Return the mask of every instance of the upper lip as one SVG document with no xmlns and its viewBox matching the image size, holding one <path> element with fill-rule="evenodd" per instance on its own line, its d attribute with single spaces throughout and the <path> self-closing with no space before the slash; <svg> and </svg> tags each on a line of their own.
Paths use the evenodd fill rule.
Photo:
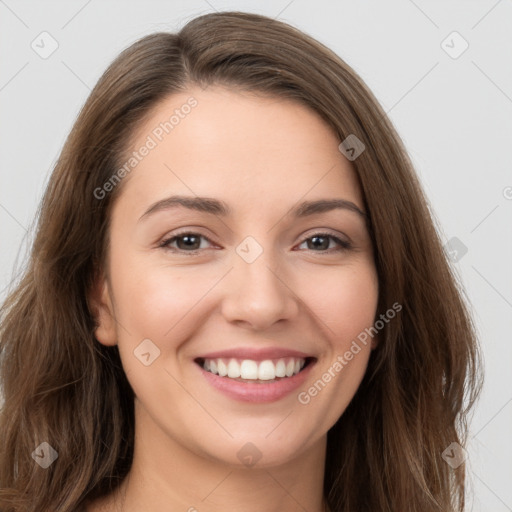
<svg viewBox="0 0 512 512">
<path fill-rule="evenodd" d="M 222 358 L 227 359 L 246 359 L 258 361 L 286 358 L 312 358 L 312 355 L 300 351 L 292 350 L 280 347 L 270 348 L 255 348 L 241 347 L 239 348 L 232 348 L 227 350 L 217 351 L 202 355 L 197 359 L 218 359 Z"/>
</svg>

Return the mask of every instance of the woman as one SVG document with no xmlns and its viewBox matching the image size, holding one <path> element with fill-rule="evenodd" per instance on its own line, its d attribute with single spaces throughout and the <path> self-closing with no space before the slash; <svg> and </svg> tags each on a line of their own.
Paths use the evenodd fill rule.
<svg viewBox="0 0 512 512">
<path fill-rule="evenodd" d="M 197 17 L 176 34 L 159 33 L 145 37 L 125 50 L 104 73 L 82 109 L 53 172 L 42 203 L 37 235 L 24 277 L 3 305 L 0 373 L 5 402 L 0 419 L 0 511 L 234 510 L 253 511 L 463 511 L 465 477 L 462 450 L 467 434 L 466 419 L 481 386 L 477 343 L 472 322 L 441 246 L 423 194 L 400 139 L 371 92 L 350 67 L 323 45 L 284 23 L 254 14 L 224 12 Z"/>
</svg>

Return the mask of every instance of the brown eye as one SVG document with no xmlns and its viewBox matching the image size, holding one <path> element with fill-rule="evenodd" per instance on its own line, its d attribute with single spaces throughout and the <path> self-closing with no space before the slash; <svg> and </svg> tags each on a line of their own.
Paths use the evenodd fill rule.
<svg viewBox="0 0 512 512">
<path fill-rule="evenodd" d="M 177 234 L 163 241 L 160 245 L 161 247 L 180 252 L 194 252 L 205 247 L 201 247 L 201 239 L 206 240 L 210 243 L 210 240 L 202 235 L 197 233 L 187 232 L 185 233 Z M 175 242 L 176 246 L 172 247 Z"/>
<path fill-rule="evenodd" d="M 335 236 L 331 234 L 327 233 L 317 233 L 312 236 L 304 240 L 301 245 L 305 243 L 307 244 L 307 249 L 316 252 L 336 252 L 350 249 L 352 247 L 350 243 Z M 338 246 L 338 248 L 334 248 L 334 251 L 330 250 L 331 241 L 334 241 Z"/>
</svg>

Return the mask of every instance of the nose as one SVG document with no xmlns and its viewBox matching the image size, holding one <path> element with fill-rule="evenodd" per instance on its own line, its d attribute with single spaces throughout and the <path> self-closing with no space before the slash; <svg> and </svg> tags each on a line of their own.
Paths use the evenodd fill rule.
<svg viewBox="0 0 512 512">
<path fill-rule="evenodd" d="M 234 267 L 226 277 L 224 297 L 222 303 L 222 314 L 227 321 L 254 330 L 265 330 L 281 321 L 296 319 L 300 309 L 299 298 L 288 277 L 281 271 L 271 269 L 276 267 L 267 255 L 265 251 L 257 260 L 251 263 L 247 263 L 241 259 L 235 260 Z"/>
</svg>

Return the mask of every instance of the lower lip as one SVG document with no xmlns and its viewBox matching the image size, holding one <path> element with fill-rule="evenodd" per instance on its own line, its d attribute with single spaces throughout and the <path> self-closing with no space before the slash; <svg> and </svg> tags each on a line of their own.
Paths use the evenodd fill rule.
<svg viewBox="0 0 512 512">
<path fill-rule="evenodd" d="M 250 383 L 242 382 L 226 377 L 222 377 L 207 371 L 197 365 L 207 382 L 221 392 L 231 398 L 240 401 L 257 403 L 278 401 L 291 393 L 302 385 L 306 379 L 314 365 L 315 361 L 311 361 L 304 369 L 294 376 L 287 378 L 283 378 L 277 381 L 270 381 L 267 383 Z"/>
</svg>

